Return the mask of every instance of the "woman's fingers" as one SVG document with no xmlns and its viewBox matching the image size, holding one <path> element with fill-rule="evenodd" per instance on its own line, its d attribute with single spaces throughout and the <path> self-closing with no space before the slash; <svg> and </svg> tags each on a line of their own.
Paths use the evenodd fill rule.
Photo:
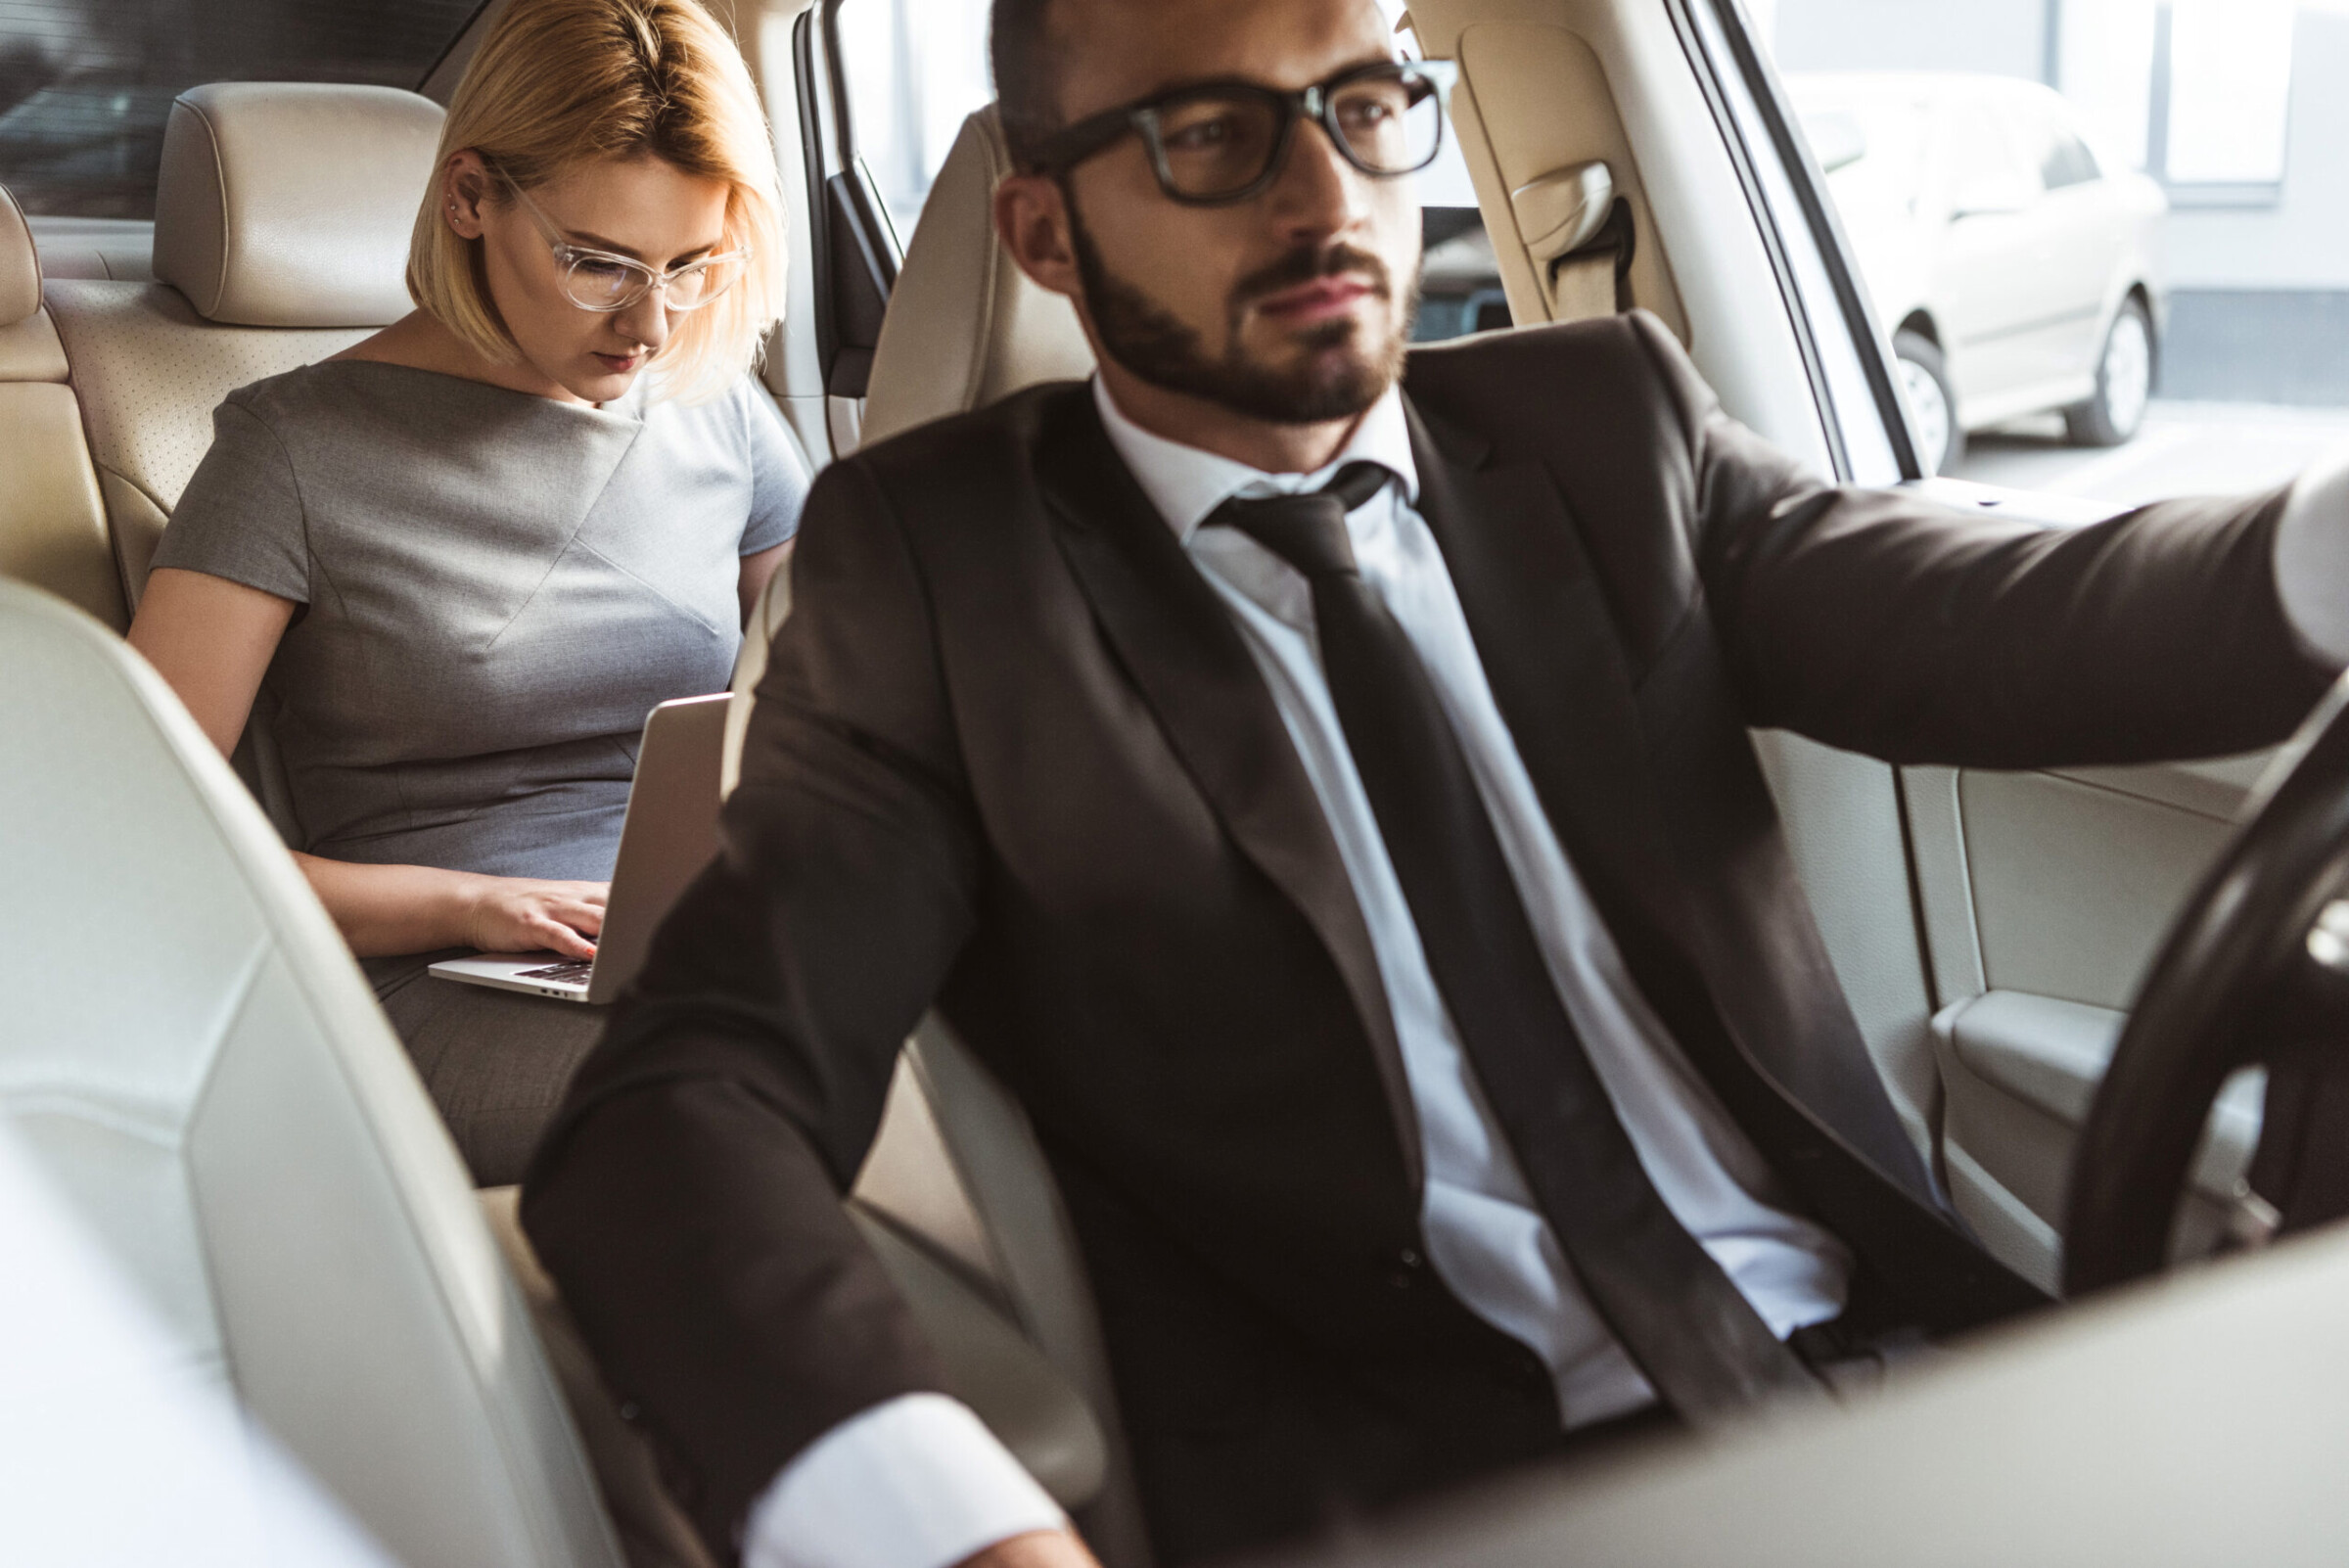
<svg viewBox="0 0 2349 1568">
<path fill-rule="evenodd" d="M 562 900 L 551 906 L 550 911 L 554 917 L 589 937 L 599 935 L 606 911 L 602 905 L 591 904 L 578 900 Z"/>
<path fill-rule="evenodd" d="M 543 945 L 564 956 L 580 959 L 591 959 L 595 953 L 594 945 L 570 927 L 558 920 L 541 917 L 531 922 L 531 928 L 539 938 Z"/>
<path fill-rule="evenodd" d="M 607 883 L 537 881 L 527 879 L 498 879 L 491 886 L 476 926 L 476 941 L 487 951 L 551 950 L 567 958 L 592 958 L 605 917 L 609 887 Z"/>
</svg>

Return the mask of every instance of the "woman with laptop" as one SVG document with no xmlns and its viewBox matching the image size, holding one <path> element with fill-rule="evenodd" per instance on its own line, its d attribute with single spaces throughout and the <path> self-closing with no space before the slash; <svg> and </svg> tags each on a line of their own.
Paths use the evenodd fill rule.
<svg viewBox="0 0 2349 1568">
<path fill-rule="evenodd" d="M 694 0 L 513 0 L 455 91 L 407 265 L 416 311 L 334 358 L 239 389 L 215 412 L 215 440 L 173 514 L 129 635 L 225 753 L 261 701 L 305 845 L 298 862 L 355 950 L 481 1183 L 517 1180 L 543 1123 L 600 1026 L 598 1009 L 427 978 L 432 962 L 474 950 L 592 956 L 648 710 L 727 685 L 747 611 L 784 557 L 808 482 L 804 463 L 749 371 L 785 297 L 782 223 L 771 142 L 753 80 L 729 37 Z"/>
</svg>

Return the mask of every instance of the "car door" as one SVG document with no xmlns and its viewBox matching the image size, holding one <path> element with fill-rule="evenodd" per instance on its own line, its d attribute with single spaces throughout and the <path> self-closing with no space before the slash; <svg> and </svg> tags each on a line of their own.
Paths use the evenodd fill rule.
<svg viewBox="0 0 2349 1568">
<path fill-rule="evenodd" d="M 2073 1142 L 2142 977 L 2177 907 L 2225 843 L 2266 761 L 2257 756 L 2142 767 L 2024 771 L 1902 767 L 1881 796 L 1864 762 L 1787 736 L 1757 736 L 1834 962 L 1904 1114 L 1916 1122 L 1959 1211 L 2003 1260 L 2052 1290 L 2060 1277 L 2060 1237 Z M 1814 249 L 1819 264 L 1788 270 L 1788 299 L 1815 340 L 1889 366 L 1889 347 L 1851 280 L 1858 272 L 1815 160 L 1787 159 L 1784 183 L 1762 182 L 1758 219 L 1778 231 L 1787 250 Z M 2112 513 L 2116 505 L 1918 477 L 1896 398 L 1828 394 L 1819 407 L 1849 452 L 1892 444 L 1902 479 L 1967 507 L 2071 528 Z M 1702 37 L 1719 40 L 1711 68 L 1751 87 L 1728 95 L 1727 128 L 1759 162 L 1785 134 L 1772 68 L 1759 49 L 1738 46 L 1743 13 L 1721 0 L 1688 0 Z M 2257 1135 L 2260 1084 L 2251 1077 L 2231 1084 L 2213 1123 L 2180 1237 L 2193 1249 L 2209 1243 Z M 2000 342 L 1999 326 L 2038 314 L 2030 287 L 2007 279 L 1978 279 L 1972 330 Z M 1901 1044 L 1907 982 L 1892 945 L 1918 942 L 1930 1064 L 1920 1069 Z M 2029 269 L 2037 242 L 2024 235 L 2001 240 L 1986 222 L 1972 258 L 1976 268 Z M 2012 145 L 1985 115 L 1972 133 L 2004 158 Z M 1911 910 L 1890 907 L 1892 888 L 1911 895 Z"/>
<path fill-rule="evenodd" d="M 1973 87 L 1955 91 L 1945 101 L 1942 124 L 1942 177 L 1936 205 L 1942 226 L 1930 297 L 1941 319 L 1948 367 L 1968 428 L 1977 426 L 2049 378 L 2055 359 L 2051 318 L 2062 312 L 2049 298 L 2044 272 L 2055 248 L 2044 186 L 1990 92 Z"/>
<path fill-rule="evenodd" d="M 2035 169 L 2044 191 L 2029 218 L 2035 246 L 2031 273 L 2038 291 L 2031 307 L 2042 328 L 2035 336 L 2036 380 L 2093 382 L 2111 289 L 2134 229 L 2134 217 L 2080 136 L 2067 121 L 2060 98 L 2036 85 L 2016 82 L 1999 95 L 2001 109 L 2024 161 Z"/>
</svg>

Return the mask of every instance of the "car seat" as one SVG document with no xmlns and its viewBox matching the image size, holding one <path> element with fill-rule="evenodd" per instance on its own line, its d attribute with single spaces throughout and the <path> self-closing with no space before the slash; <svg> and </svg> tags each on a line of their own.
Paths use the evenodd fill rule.
<svg viewBox="0 0 2349 1568">
<path fill-rule="evenodd" d="M 9 483 L 0 492 L 0 575 L 46 587 L 119 630 L 127 621 L 94 469 L 84 440 L 80 406 L 68 382 L 68 362 L 54 323 L 42 303 L 40 259 L 27 222 L 12 195 L 0 188 L 0 448 L 8 452 Z"/>
<path fill-rule="evenodd" d="M 134 611 L 168 515 L 211 441 L 211 414 L 228 391 L 331 355 L 410 310 L 403 280 L 410 231 L 433 170 L 443 112 L 418 94 L 374 86 L 239 82 L 193 87 L 174 102 L 164 135 L 157 192 L 152 282 L 53 278 L 44 290 L 81 405 L 127 608 Z"/>
<path fill-rule="evenodd" d="M 0 588 L 0 975 L 11 1016 L 0 1036 L 0 1113 L 187 1351 L 187 1377 L 225 1386 L 408 1568 L 619 1568 L 622 1558 L 563 1400 L 451 1143 L 346 948 L 251 799 L 159 677 L 109 629 L 45 593 L 3 581 Z"/>
</svg>

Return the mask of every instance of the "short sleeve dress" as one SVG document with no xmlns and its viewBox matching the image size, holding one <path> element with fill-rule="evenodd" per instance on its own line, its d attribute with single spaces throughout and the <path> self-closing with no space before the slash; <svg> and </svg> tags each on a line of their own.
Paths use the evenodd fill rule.
<svg viewBox="0 0 2349 1568">
<path fill-rule="evenodd" d="M 300 606 L 264 679 L 302 848 L 327 858 L 560 879 L 606 880 L 613 867 L 642 723 L 660 701 L 725 689 L 740 643 L 739 559 L 789 540 L 809 481 L 769 400 L 748 380 L 704 405 L 631 399 L 602 408 L 565 403 L 443 374 L 368 361 L 325 361 L 232 392 L 215 414 L 215 441 L 180 498 L 154 564 L 230 578 Z"/>
<path fill-rule="evenodd" d="M 643 722 L 659 702 L 725 689 L 740 644 L 739 561 L 791 539 L 810 478 L 770 400 L 748 378 L 707 403 L 647 399 L 644 387 L 603 408 L 562 402 L 439 373 L 368 361 L 326 361 L 241 388 L 215 411 L 215 439 L 174 510 L 154 565 L 222 576 L 292 601 L 299 607 L 262 682 L 301 848 L 327 858 L 550 879 L 607 880 L 614 865 Z M 599 1025 L 599 1009 L 428 980 L 430 953 L 365 962 L 370 978 L 480 1180 L 513 1179 Z"/>
</svg>

